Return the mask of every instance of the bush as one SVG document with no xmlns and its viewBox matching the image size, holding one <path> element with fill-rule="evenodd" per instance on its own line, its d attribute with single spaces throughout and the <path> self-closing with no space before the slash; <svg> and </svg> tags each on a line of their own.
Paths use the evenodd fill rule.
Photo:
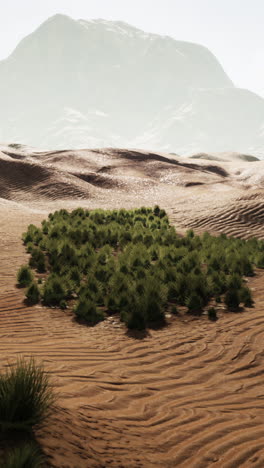
<svg viewBox="0 0 264 468">
<path fill-rule="evenodd" d="M 217 314 L 215 308 L 211 307 L 213 308 L 209 308 L 208 312 L 208 316 L 209 320 L 214 321 L 218 320 L 217 319 Z"/>
<path fill-rule="evenodd" d="M 164 284 L 160 283 L 159 279 L 151 277 L 147 277 L 144 283 L 144 290 L 143 299 L 145 303 L 145 318 L 148 323 L 155 322 L 163 322 L 165 318 L 165 307 L 167 303 L 168 291 L 167 287 Z"/>
<path fill-rule="evenodd" d="M 9 452 L 5 459 L 4 464 L 0 465 L 1 468 L 40 468 L 44 466 L 44 458 L 39 449 L 35 444 L 31 443 L 32 444 L 27 444 L 21 447 L 14 448 L 13 450 Z"/>
<path fill-rule="evenodd" d="M 133 329 L 144 330 L 146 327 L 146 314 L 145 305 L 143 300 L 137 297 L 133 297 L 135 298 L 131 298 L 129 306 L 127 308 L 127 314 L 123 316 L 125 317 L 124 320 L 126 324 L 129 329 Z"/>
<path fill-rule="evenodd" d="M 67 290 L 64 283 L 63 279 L 58 276 L 54 275 L 55 276 L 50 276 L 47 280 L 44 286 L 43 295 L 43 300 L 46 305 L 59 305 L 61 302 L 67 298 Z"/>
<path fill-rule="evenodd" d="M 69 278 L 72 283 L 76 286 L 80 286 L 81 280 L 81 275 L 79 270 L 78 267 L 72 267 L 72 268 L 69 273 Z"/>
<path fill-rule="evenodd" d="M 33 282 L 29 287 L 26 293 L 26 297 L 29 303 L 29 304 L 33 305 L 38 303 L 40 299 L 40 292 L 37 283 Z"/>
<path fill-rule="evenodd" d="M 67 302 L 65 300 L 61 300 L 59 305 L 60 309 L 64 310 L 67 309 Z"/>
<path fill-rule="evenodd" d="M 47 375 L 44 371 L 42 366 L 36 364 L 33 359 L 26 361 L 23 359 L 19 359 L 15 366 L 8 366 L 7 370 L 0 377 L 0 427 L 2 431 L 11 430 L 21 430 L 30 431 L 37 424 L 42 423 L 48 414 L 51 407 L 54 401 L 54 395 Z"/>
<path fill-rule="evenodd" d="M 242 284 L 242 280 L 241 276 L 237 274 L 234 274 L 230 276 L 227 281 L 227 287 L 230 289 L 235 289 L 237 290 L 241 288 Z"/>
<path fill-rule="evenodd" d="M 259 253 L 256 257 L 256 259 L 255 262 L 257 267 L 260 268 L 264 269 L 264 253 L 263 252 Z"/>
<path fill-rule="evenodd" d="M 225 297 L 225 303 L 228 308 L 228 309 L 237 311 L 236 310 L 239 308 L 240 300 L 239 294 L 239 290 L 235 289 L 230 289 L 226 292 Z"/>
<path fill-rule="evenodd" d="M 165 320 L 165 316 L 164 309 L 158 298 L 152 297 L 151 296 L 147 298 L 146 311 L 146 316 L 148 323 L 155 322 L 162 322 Z"/>
<path fill-rule="evenodd" d="M 105 317 L 103 311 L 99 310 L 93 302 L 88 300 L 89 299 L 81 299 L 78 303 L 74 309 L 74 311 L 77 317 L 86 321 L 88 324 L 93 325 L 97 324 L 98 322 L 103 321 Z"/>
<path fill-rule="evenodd" d="M 111 295 L 107 297 L 105 301 L 105 305 L 106 305 L 109 311 L 114 313 L 118 311 L 119 311 L 120 308 L 119 297 L 118 297 L 114 295 Z"/>
<path fill-rule="evenodd" d="M 155 216 L 159 217 L 160 212 L 160 208 L 157 204 L 156 206 L 155 204 L 153 212 Z"/>
<path fill-rule="evenodd" d="M 195 293 L 191 293 L 189 297 L 187 297 L 186 301 L 186 305 L 188 308 L 188 312 L 193 314 L 194 313 L 200 313 L 202 310 L 203 301 L 199 295 Z"/>
<path fill-rule="evenodd" d="M 246 307 L 252 307 L 254 303 L 250 289 L 247 287 L 245 286 L 240 289 L 240 300 L 244 305 Z"/>
<path fill-rule="evenodd" d="M 34 248 L 31 253 L 31 257 L 29 263 L 31 267 L 36 268 L 39 273 L 42 273 L 46 271 L 45 260 L 45 256 L 43 252 L 38 248 Z"/>
<path fill-rule="evenodd" d="M 17 279 L 18 283 L 21 287 L 25 287 L 29 286 L 32 282 L 33 280 L 33 276 L 32 272 L 29 267 L 30 266 L 24 265 L 19 269 L 17 276 Z"/>
</svg>

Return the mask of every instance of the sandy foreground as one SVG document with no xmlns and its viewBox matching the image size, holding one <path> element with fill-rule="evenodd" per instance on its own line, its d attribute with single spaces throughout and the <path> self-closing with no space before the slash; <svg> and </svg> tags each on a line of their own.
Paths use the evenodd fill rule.
<svg viewBox="0 0 264 468">
<path fill-rule="evenodd" d="M 70 312 L 36 306 L 28 308 L 23 304 L 23 291 L 16 288 L 16 271 L 28 259 L 20 236 L 30 223 L 39 224 L 50 212 L 60 208 L 91 207 L 116 208 L 158 204 L 166 210 L 179 233 L 191 227 L 198 232 L 224 233 L 245 237 L 264 237 L 264 162 L 222 161 L 196 160 L 130 150 L 87 150 L 38 153 L 2 147 L 0 154 L 0 285 L 1 368 L 19 355 L 34 356 L 43 362 L 59 395 L 58 408 L 37 435 L 52 467 L 60 468 L 145 467 L 231 468 L 264 466 L 264 274 L 259 271 L 249 282 L 254 294 L 255 308 L 238 314 L 226 313 L 219 309 L 220 320 L 213 324 L 206 317 L 186 319 L 170 317 L 166 327 L 160 330 L 151 330 L 145 335 L 127 333 L 125 327 L 113 318 L 91 328 L 76 324 Z"/>
</svg>

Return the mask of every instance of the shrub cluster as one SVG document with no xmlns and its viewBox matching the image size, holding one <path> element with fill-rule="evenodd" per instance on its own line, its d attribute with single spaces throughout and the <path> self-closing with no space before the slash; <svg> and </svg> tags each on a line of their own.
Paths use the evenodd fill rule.
<svg viewBox="0 0 264 468">
<path fill-rule="evenodd" d="M 157 206 L 153 208 L 144 208 L 129 210 L 86 210 L 79 208 L 71 212 L 64 209 L 49 215 L 48 219 L 43 221 L 41 228 L 31 225 L 23 236 L 23 240 L 30 255 L 29 265 L 42 277 L 36 283 L 28 267 L 22 267 L 18 274 L 18 281 L 20 285 L 29 287 L 26 298 L 32 303 L 36 303 L 41 298 L 44 304 L 66 308 L 70 301 L 75 301 L 74 310 L 77 317 L 93 325 L 102 320 L 107 313 L 119 313 L 121 319 L 130 328 L 145 328 L 155 322 L 164 322 L 167 307 L 175 309 L 177 305 L 186 307 L 190 314 L 200 314 L 204 307 L 213 299 L 217 302 L 224 301 L 230 310 L 237 310 L 241 304 L 249 308 L 253 303 L 250 290 L 246 287 L 243 278 L 254 274 L 254 266 L 264 267 L 264 241 L 253 239 L 247 241 L 223 235 L 216 237 L 206 233 L 198 237 L 191 229 L 184 237 L 179 236 L 169 222 L 165 211 Z"/>
</svg>

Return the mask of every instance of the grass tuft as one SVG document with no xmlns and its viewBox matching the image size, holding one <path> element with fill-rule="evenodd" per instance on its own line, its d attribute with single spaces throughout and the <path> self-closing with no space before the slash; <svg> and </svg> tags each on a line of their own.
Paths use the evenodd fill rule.
<svg viewBox="0 0 264 468">
<path fill-rule="evenodd" d="M 0 468 L 42 468 L 44 465 L 44 458 L 39 449 L 35 444 L 31 443 L 25 445 L 21 447 L 17 447 L 12 450 L 8 454 L 5 458 L 4 463 L 0 463 Z"/>
<path fill-rule="evenodd" d="M 49 378 L 41 365 L 37 365 L 32 357 L 28 362 L 21 357 L 14 366 L 9 365 L 7 369 L 0 377 L 0 429 L 3 431 L 14 430 L 31 431 L 34 426 L 43 422 L 48 414 L 51 407 L 54 402 L 54 396 L 53 391 L 50 385 Z"/>
</svg>

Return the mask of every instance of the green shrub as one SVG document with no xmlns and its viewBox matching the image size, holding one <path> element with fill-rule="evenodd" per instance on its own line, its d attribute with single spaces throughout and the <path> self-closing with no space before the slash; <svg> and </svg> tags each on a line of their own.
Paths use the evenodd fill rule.
<svg viewBox="0 0 264 468">
<path fill-rule="evenodd" d="M 79 270 L 78 267 L 72 267 L 69 273 L 69 280 L 74 283 L 75 286 L 80 286 L 81 280 L 81 275 Z"/>
<path fill-rule="evenodd" d="M 39 273 L 42 273 L 46 271 L 45 258 L 45 256 L 43 252 L 38 248 L 34 248 L 31 253 L 31 257 L 29 263 L 32 268 L 36 268 Z"/>
<path fill-rule="evenodd" d="M 257 267 L 260 268 L 264 269 L 264 254 L 263 252 L 256 254 L 256 258 L 255 262 Z"/>
<path fill-rule="evenodd" d="M 32 282 L 33 280 L 33 276 L 32 272 L 29 267 L 30 266 L 24 265 L 19 269 L 17 276 L 17 279 L 18 283 L 21 287 L 25 287 L 29 286 Z"/>
<path fill-rule="evenodd" d="M 254 274 L 253 266 L 252 264 L 248 258 L 244 258 L 243 261 L 243 272 L 244 276 L 250 277 L 255 275 Z"/>
<path fill-rule="evenodd" d="M 238 274 L 233 274 L 228 278 L 227 282 L 227 286 L 229 289 L 233 289 L 237 290 L 241 288 L 242 286 L 242 277 Z"/>
<path fill-rule="evenodd" d="M 249 288 L 245 286 L 241 288 L 239 292 L 240 296 L 240 300 L 244 305 L 246 307 L 252 307 L 254 303 L 252 296 L 252 294 Z"/>
<path fill-rule="evenodd" d="M 35 444 L 31 443 L 32 444 L 27 444 L 23 446 L 15 448 L 9 452 L 5 459 L 3 465 L 1 462 L 0 467 L 3 468 L 41 468 L 46 465 L 44 465 L 44 458 L 39 449 Z"/>
<path fill-rule="evenodd" d="M 95 274 L 95 278 L 100 282 L 104 283 L 108 281 L 111 275 L 111 272 L 108 266 L 97 266 L 97 267 L 94 274 Z"/>
<path fill-rule="evenodd" d="M 109 311 L 114 313 L 119 311 L 120 307 L 120 300 L 118 296 L 114 295 L 109 295 L 105 300 L 105 304 Z"/>
<path fill-rule="evenodd" d="M 155 217 L 156 215 L 158 217 L 160 213 L 160 208 L 157 204 L 156 206 L 155 204 L 153 212 Z"/>
<path fill-rule="evenodd" d="M 225 303 L 228 308 L 228 309 L 237 311 L 236 310 L 239 308 L 240 303 L 239 290 L 237 289 L 231 288 L 230 290 L 229 288 L 225 295 Z"/>
<path fill-rule="evenodd" d="M 149 296 L 147 297 L 146 312 L 147 323 L 156 322 L 162 322 L 166 319 L 165 318 L 164 308 L 160 301 L 160 298 L 156 296 L 157 297 Z"/>
<path fill-rule="evenodd" d="M 41 365 L 37 365 L 33 359 L 26 361 L 20 358 L 14 366 L 9 365 L 6 371 L 0 375 L 0 427 L 2 431 L 11 430 L 22 430 L 31 431 L 32 427 L 43 422 L 47 415 L 54 401 L 54 395 L 47 375 Z"/>
<path fill-rule="evenodd" d="M 215 308 L 212 307 L 208 309 L 208 316 L 209 320 L 214 321 L 218 320 L 217 319 L 217 314 Z"/>
<path fill-rule="evenodd" d="M 169 282 L 168 285 L 168 300 L 172 302 L 178 302 L 179 293 L 179 289 L 177 283 L 175 282 Z"/>
<path fill-rule="evenodd" d="M 185 304 L 188 308 L 188 312 L 193 314 L 198 313 L 199 313 L 203 310 L 202 309 L 203 302 L 201 298 L 197 293 L 193 292 L 187 297 Z"/>
<path fill-rule="evenodd" d="M 67 299 L 67 290 L 65 284 L 65 283 L 61 277 L 54 275 L 49 277 L 48 278 L 44 286 L 43 294 L 43 298 L 44 304 L 52 306 L 53 305 L 59 305 L 62 301 Z"/>
<path fill-rule="evenodd" d="M 26 251 L 27 253 L 31 253 L 32 252 L 34 248 L 34 244 L 30 242 L 30 244 L 29 242 L 26 246 Z"/>
<path fill-rule="evenodd" d="M 29 303 L 29 304 L 33 305 L 38 303 L 40 299 L 40 292 L 37 283 L 33 282 L 29 287 L 26 292 L 26 297 Z"/>
<path fill-rule="evenodd" d="M 143 300 L 137 297 L 133 297 L 135 298 L 131 298 L 129 306 L 128 305 L 126 312 L 125 319 L 124 319 L 126 324 L 129 329 L 133 329 L 144 330 L 146 327 L 146 315 L 145 304 Z"/>
<path fill-rule="evenodd" d="M 93 325 L 97 324 L 98 322 L 103 321 L 105 317 L 103 311 L 99 310 L 94 303 L 90 301 L 87 299 L 81 299 L 78 303 L 74 309 L 74 311 L 76 315 L 79 319 L 85 320 L 88 324 Z"/>
</svg>

